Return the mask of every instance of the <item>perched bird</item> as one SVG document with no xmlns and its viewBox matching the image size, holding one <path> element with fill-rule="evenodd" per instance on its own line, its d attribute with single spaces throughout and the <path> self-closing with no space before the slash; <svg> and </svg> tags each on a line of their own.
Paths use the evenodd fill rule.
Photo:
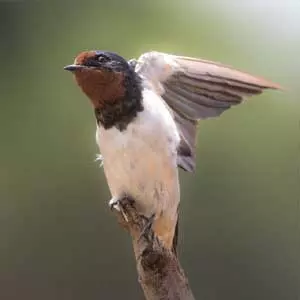
<svg viewBox="0 0 300 300">
<path fill-rule="evenodd" d="M 152 220 L 152 229 L 165 247 L 172 250 L 176 248 L 176 231 L 178 219 L 178 207 L 180 199 L 180 192 L 177 166 L 191 173 L 195 169 L 196 133 L 198 120 L 219 116 L 223 112 L 232 106 L 241 103 L 245 97 L 260 94 L 265 89 L 280 89 L 278 85 L 257 77 L 252 76 L 215 62 L 157 52 L 144 53 L 138 60 L 127 61 L 115 53 L 103 51 L 88 51 L 78 54 L 74 63 L 64 68 L 74 74 L 78 85 L 88 97 L 93 105 L 97 123 L 96 140 L 101 152 L 105 174 L 112 197 L 109 204 L 118 208 L 118 201 L 127 195 L 135 200 L 137 210 L 144 216 Z"/>
</svg>

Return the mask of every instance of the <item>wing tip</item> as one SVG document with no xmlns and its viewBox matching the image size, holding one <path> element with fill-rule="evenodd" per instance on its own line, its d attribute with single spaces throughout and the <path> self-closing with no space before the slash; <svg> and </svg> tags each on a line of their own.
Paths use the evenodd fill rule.
<svg viewBox="0 0 300 300">
<path fill-rule="evenodd" d="M 283 90 L 281 91 L 287 90 L 279 84 L 270 81 L 262 77 L 256 76 L 253 75 L 235 68 L 233 66 L 214 61 L 198 58 L 191 57 L 185 56 L 179 56 L 172 54 L 169 55 L 176 59 L 181 59 L 191 61 L 197 61 L 206 64 L 211 64 L 216 66 L 225 68 L 230 69 L 230 70 L 239 72 L 242 74 L 246 75 L 255 82 L 263 88 L 277 90 Z"/>
<path fill-rule="evenodd" d="M 264 89 L 281 90 L 285 90 L 285 88 L 280 85 L 281 84 L 275 83 L 273 82 L 265 79 L 261 77 L 254 77 L 258 80 L 258 84 Z"/>
</svg>

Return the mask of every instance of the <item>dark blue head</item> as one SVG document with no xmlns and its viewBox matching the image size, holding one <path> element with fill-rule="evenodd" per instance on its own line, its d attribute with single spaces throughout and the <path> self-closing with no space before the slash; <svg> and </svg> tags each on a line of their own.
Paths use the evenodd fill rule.
<svg viewBox="0 0 300 300">
<path fill-rule="evenodd" d="M 86 51 L 81 53 L 77 56 L 73 65 L 66 66 L 64 70 L 75 71 L 88 68 L 92 69 L 102 69 L 114 71 L 119 72 L 125 72 L 130 70 L 130 66 L 124 58 L 117 54 L 112 52 L 99 50 L 95 50 L 91 51 Z"/>
<path fill-rule="evenodd" d="M 97 121 L 102 124 L 105 128 L 111 128 L 113 125 L 122 130 L 136 117 L 137 113 L 143 109 L 142 104 L 142 84 L 141 79 L 134 69 L 124 58 L 113 52 L 95 50 L 93 51 L 86 51 L 79 54 L 72 65 L 66 66 L 65 70 L 71 71 L 75 76 L 77 83 L 82 90 L 89 98 L 94 105 Z"/>
<path fill-rule="evenodd" d="M 85 94 L 89 97 L 94 106 L 97 122 L 102 125 L 106 130 L 114 126 L 120 130 L 124 130 L 127 126 L 137 115 L 137 113 L 143 110 L 142 99 L 142 88 L 141 79 L 131 66 L 127 62 L 124 58 L 113 52 L 95 50 L 93 51 L 86 51 L 79 54 L 72 65 L 66 66 L 65 70 L 71 71 L 75 76 L 77 83 Z"/>
</svg>

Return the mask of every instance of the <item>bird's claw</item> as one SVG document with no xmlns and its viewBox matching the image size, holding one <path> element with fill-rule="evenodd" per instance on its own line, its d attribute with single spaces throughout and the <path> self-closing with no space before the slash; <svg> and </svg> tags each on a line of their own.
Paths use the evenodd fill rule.
<svg viewBox="0 0 300 300">
<path fill-rule="evenodd" d="M 114 209 L 121 213 L 125 221 L 127 222 L 129 221 L 124 209 L 122 202 L 122 200 L 126 199 L 127 200 L 131 200 L 125 196 L 121 198 L 113 197 L 109 202 L 109 206 L 112 211 Z"/>
<path fill-rule="evenodd" d="M 102 167 L 103 165 L 104 158 L 103 157 L 101 154 L 96 154 L 96 157 L 95 162 L 101 161 L 100 162 L 99 167 Z"/>
<path fill-rule="evenodd" d="M 154 233 L 152 229 L 152 225 L 155 218 L 155 214 L 153 214 L 149 217 L 147 217 L 143 215 L 140 215 L 141 218 L 144 219 L 144 226 L 141 233 L 139 238 L 138 241 L 139 241 L 143 238 L 145 238 L 148 242 L 152 241 L 154 237 Z"/>
<path fill-rule="evenodd" d="M 152 225 L 155 218 L 155 214 L 153 214 L 149 217 L 143 216 L 145 215 L 139 214 L 140 218 L 143 219 L 143 224 L 144 224 L 137 242 L 140 242 L 142 238 L 146 239 L 149 242 L 153 241 L 154 237 L 154 233 L 152 229 Z M 129 222 L 128 216 L 126 214 L 124 206 L 123 200 L 129 201 L 134 203 L 133 199 L 127 196 L 122 196 L 124 197 L 113 197 L 109 202 L 109 206 L 111 210 L 115 209 L 117 211 L 121 213 L 123 217 L 126 222 Z"/>
<path fill-rule="evenodd" d="M 120 200 L 117 198 L 113 197 L 109 202 L 109 206 L 111 210 L 116 209 L 118 211 L 120 211 Z"/>
</svg>

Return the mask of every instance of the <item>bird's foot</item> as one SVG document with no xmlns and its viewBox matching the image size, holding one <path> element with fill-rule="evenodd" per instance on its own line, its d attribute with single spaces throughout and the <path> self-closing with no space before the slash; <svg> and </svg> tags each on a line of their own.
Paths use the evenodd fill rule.
<svg viewBox="0 0 300 300">
<path fill-rule="evenodd" d="M 143 238 L 144 238 L 149 242 L 153 241 L 154 235 L 154 233 L 152 229 L 153 222 L 155 218 L 155 214 L 154 213 L 149 217 L 142 215 L 139 216 L 144 220 L 144 226 L 140 235 L 139 240 L 139 241 Z"/>
<path fill-rule="evenodd" d="M 128 222 L 128 217 L 126 215 L 122 202 L 123 200 L 127 200 L 133 201 L 132 199 L 126 196 L 122 196 L 124 197 L 113 197 L 109 202 L 110 209 L 112 210 L 114 209 L 121 213 L 125 221 Z"/>
<path fill-rule="evenodd" d="M 104 158 L 103 157 L 101 154 L 96 154 L 96 157 L 95 162 L 99 162 L 100 161 L 99 167 L 102 167 L 103 165 Z"/>
<path fill-rule="evenodd" d="M 120 199 L 118 197 L 115 197 L 111 198 L 109 202 L 109 206 L 111 210 L 116 209 L 118 211 L 120 211 Z"/>
</svg>

